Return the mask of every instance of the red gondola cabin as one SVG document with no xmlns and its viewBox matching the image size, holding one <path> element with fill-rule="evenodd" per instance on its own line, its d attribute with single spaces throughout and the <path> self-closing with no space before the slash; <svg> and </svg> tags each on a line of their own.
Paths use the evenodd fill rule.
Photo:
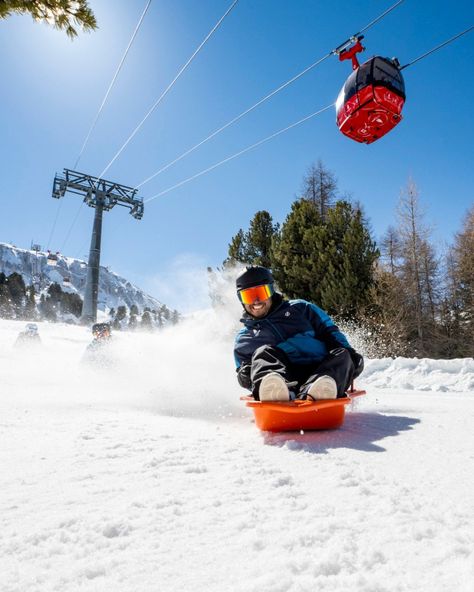
<svg viewBox="0 0 474 592">
<path fill-rule="evenodd" d="M 337 124 L 341 132 L 353 140 L 363 143 L 369 144 L 383 136 L 399 123 L 402 118 L 401 112 L 406 98 L 404 82 L 397 60 L 377 56 L 356 67 L 345 83 L 339 94 L 336 105 Z"/>
</svg>

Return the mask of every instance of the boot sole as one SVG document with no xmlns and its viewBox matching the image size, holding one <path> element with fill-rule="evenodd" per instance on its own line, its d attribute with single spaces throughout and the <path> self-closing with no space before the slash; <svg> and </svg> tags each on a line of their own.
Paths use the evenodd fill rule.
<svg viewBox="0 0 474 592">
<path fill-rule="evenodd" d="M 307 393 L 309 396 L 315 400 L 320 400 L 337 399 L 337 385 L 334 379 L 330 378 L 330 379 L 325 378 L 324 380 L 318 379 L 313 383 Z"/>
<path fill-rule="evenodd" d="M 259 395 L 260 401 L 289 401 L 290 399 L 288 387 L 282 378 L 278 375 L 269 375 L 264 378 L 260 384 Z"/>
</svg>

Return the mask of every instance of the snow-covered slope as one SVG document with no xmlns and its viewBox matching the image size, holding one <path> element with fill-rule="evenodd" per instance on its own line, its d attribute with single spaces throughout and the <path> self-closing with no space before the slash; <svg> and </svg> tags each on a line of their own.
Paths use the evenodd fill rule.
<svg viewBox="0 0 474 592">
<path fill-rule="evenodd" d="M 93 372 L 78 365 L 89 336 L 84 327 L 40 324 L 44 348 L 28 353 L 11 349 L 21 323 L 0 320 L 0 579 L 2 592 L 104 591 L 293 592 L 470 592 L 474 578 L 474 506 L 472 502 L 474 393 L 466 390 L 474 379 L 474 361 L 370 360 L 358 386 L 366 387 L 369 393 L 354 404 L 340 430 L 316 433 L 260 434 L 248 410 L 241 405 L 233 365 L 230 320 L 206 313 L 153 335 L 117 334 L 113 350 L 117 365 L 106 372 Z"/>
<path fill-rule="evenodd" d="M 21 273 L 27 285 L 34 284 L 38 291 L 43 290 L 53 282 L 59 283 L 64 291 L 75 292 L 83 297 L 84 293 L 87 271 L 87 264 L 83 261 L 57 254 L 57 266 L 48 265 L 47 261 L 48 253 L 22 249 L 0 242 L 0 270 L 8 275 L 14 272 Z M 107 308 L 116 308 L 121 305 L 126 305 L 129 309 L 132 304 L 136 304 L 141 313 L 146 306 L 152 310 L 158 310 L 161 305 L 159 301 L 148 295 L 125 279 L 101 265 L 98 301 L 98 308 L 103 311 Z"/>
</svg>

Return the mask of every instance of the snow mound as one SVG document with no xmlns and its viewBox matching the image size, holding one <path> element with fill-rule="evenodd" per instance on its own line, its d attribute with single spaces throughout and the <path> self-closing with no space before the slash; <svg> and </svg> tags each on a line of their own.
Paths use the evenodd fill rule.
<svg viewBox="0 0 474 592">
<path fill-rule="evenodd" d="M 397 357 L 399 358 L 366 359 L 365 369 L 363 374 L 358 382 L 358 386 L 382 388 L 424 391 L 451 392 L 461 392 L 474 391 L 474 359 L 470 358 L 446 360 L 436 360 L 425 358 L 419 359 Z"/>
</svg>

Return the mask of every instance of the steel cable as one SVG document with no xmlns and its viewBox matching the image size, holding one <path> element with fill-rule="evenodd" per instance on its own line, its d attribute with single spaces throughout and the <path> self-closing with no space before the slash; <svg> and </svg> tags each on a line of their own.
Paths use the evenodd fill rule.
<svg viewBox="0 0 474 592">
<path fill-rule="evenodd" d="M 274 138 L 295 127 L 324 112 L 334 106 L 334 103 L 331 104 L 299 120 L 261 140 L 242 150 L 197 173 L 186 179 L 151 197 L 144 201 L 145 204 L 157 198 L 162 196 L 175 189 L 205 174 L 226 163 Z"/>
<path fill-rule="evenodd" d="M 113 87 L 122 67 L 128 53 L 132 45 L 147 12 L 152 0 L 148 0 L 148 1 L 129 42 L 115 73 L 103 99 L 98 111 L 88 132 L 84 141 L 80 152 L 76 160 L 73 168 L 76 169 L 91 135 L 96 125 L 100 115 L 105 105 L 109 95 Z"/>
<path fill-rule="evenodd" d="M 126 58 L 139 30 L 150 5 L 152 0 L 148 0 L 144 10 L 141 15 L 118 66 L 106 92 L 98 111 L 88 131 L 79 154 L 74 164 L 74 168 L 75 170 L 84 152 L 93 131 L 102 112 Z M 62 244 L 61 251 L 67 242 L 81 210 L 84 202 L 81 202 L 70 228 Z M 48 242 L 48 250 L 52 239 L 62 205 L 63 201 L 60 200 L 55 218 Z"/>
<path fill-rule="evenodd" d="M 468 28 L 442 43 L 410 62 L 401 67 L 400 70 L 402 70 L 408 67 L 413 65 L 423 59 L 452 42 L 463 35 L 468 33 L 474 30 L 474 25 Z"/>
<path fill-rule="evenodd" d="M 145 116 L 132 132 L 124 143 L 98 177 L 102 178 L 111 166 L 138 132 L 146 121 L 154 111 L 171 89 L 182 74 L 187 68 L 201 50 L 212 35 L 219 27 L 226 17 L 233 9 L 239 0 L 234 0 L 230 6 L 194 52 L 185 64 L 181 68 L 175 77 L 152 106 Z"/>
</svg>

